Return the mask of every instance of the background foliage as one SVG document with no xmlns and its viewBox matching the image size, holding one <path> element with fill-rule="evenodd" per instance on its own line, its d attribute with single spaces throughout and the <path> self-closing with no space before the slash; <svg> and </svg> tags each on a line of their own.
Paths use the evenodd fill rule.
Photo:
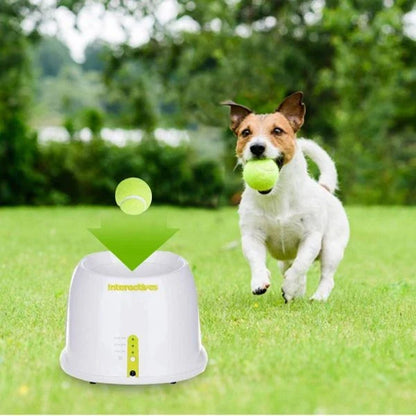
<svg viewBox="0 0 416 416">
<path fill-rule="evenodd" d="M 29 202 L 33 196 L 32 190 L 38 180 L 38 174 L 33 168 L 33 162 L 37 152 L 35 135 L 29 129 L 25 119 L 28 102 L 30 98 L 29 73 L 28 59 L 26 51 L 30 37 L 24 35 L 20 25 L 22 17 L 22 9 L 29 10 L 29 5 L 22 1 L 6 1 L 0 3 L 0 201 L 5 204 Z"/>
<path fill-rule="evenodd" d="M 220 194 L 223 189 L 223 172 L 217 164 L 209 160 L 198 160 L 192 153 L 192 149 L 185 145 L 176 147 L 171 147 L 151 139 L 144 140 L 140 145 L 131 144 L 121 147 L 107 143 L 99 139 L 94 139 L 88 143 L 74 141 L 68 144 L 52 143 L 43 149 L 39 156 L 36 168 L 45 180 L 36 196 L 35 203 L 62 204 L 96 203 L 110 205 L 114 203 L 114 191 L 118 183 L 126 177 L 137 176 L 143 179 L 151 186 L 153 202 L 178 205 L 196 205 L 210 207 L 218 207 Z"/>
<path fill-rule="evenodd" d="M 146 17 L 154 20 L 148 42 L 138 47 L 125 45 L 112 46 L 98 41 L 87 47 L 85 63 L 79 65 L 73 61 L 66 46 L 54 38 L 44 38 L 34 44 L 36 28 L 30 33 L 24 32 L 20 24 L 27 14 L 38 16 L 35 7 L 25 0 L 4 0 L 0 9 L 1 84 L 0 151 L 0 201 L 4 204 L 29 203 L 104 203 L 111 198 L 113 184 L 128 174 L 149 176 L 150 181 L 166 183 L 166 191 L 155 201 L 188 204 L 217 205 L 218 201 L 229 202 L 242 185 L 234 166 L 233 148 L 235 140 L 229 131 L 227 110 L 217 104 L 228 97 L 261 112 L 271 112 L 284 96 L 296 90 L 304 90 L 308 116 L 301 134 L 319 141 L 337 161 L 341 182 L 340 196 L 348 203 L 383 204 L 414 204 L 416 200 L 416 102 L 412 100 L 416 87 L 416 42 L 406 35 L 403 18 L 413 8 L 413 2 L 404 0 L 393 2 L 378 0 L 276 1 L 178 0 L 179 15 L 171 21 L 161 25 L 158 11 L 164 1 L 102 2 L 108 8 L 141 19 Z M 219 127 L 226 151 L 192 164 L 193 157 L 202 153 L 194 146 L 174 148 L 151 142 L 156 127 L 175 127 L 192 131 L 200 125 Z M 148 139 L 145 144 L 123 149 L 101 143 L 100 132 L 103 125 L 140 128 Z M 69 143 L 38 145 L 31 130 L 46 114 L 50 121 L 65 126 L 73 140 Z M 85 0 L 60 0 L 56 6 L 66 7 L 77 15 L 85 4 Z M 87 125 L 93 133 L 95 143 L 76 142 L 76 132 Z M 183 21 L 192 22 L 192 30 L 178 29 Z M 30 118 L 27 104 L 33 96 L 35 104 Z M 206 189 L 208 181 L 213 181 L 210 192 Z"/>
</svg>

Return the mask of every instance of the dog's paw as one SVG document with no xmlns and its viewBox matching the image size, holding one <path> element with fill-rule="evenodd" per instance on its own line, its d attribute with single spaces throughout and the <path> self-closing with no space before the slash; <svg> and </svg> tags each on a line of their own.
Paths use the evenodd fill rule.
<svg viewBox="0 0 416 416">
<path fill-rule="evenodd" d="M 328 298 L 329 295 L 326 295 L 317 291 L 308 299 L 311 301 L 326 302 Z"/>
<path fill-rule="evenodd" d="M 285 275 L 285 278 L 282 287 L 282 295 L 286 303 L 296 298 L 299 298 L 304 296 L 306 292 L 306 276 L 296 277 L 292 277 L 288 271 Z"/>
<path fill-rule="evenodd" d="M 321 283 L 316 291 L 310 298 L 311 301 L 315 301 L 326 302 L 328 299 L 333 287 L 333 282 L 328 282 L 326 285 L 324 281 L 324 283 Z"/>
<path fill-rule="evenodd" d="M 263 279 L 252 279 L 251 284 L 251 289 L 253 294 L 256 295 L 261 295 L 265 293 L 270 286 L 270 273 L 267 269 L 267 272 L 265 276 L 263 276 Z"/>
<path fill-rule="evenodd" d="M 256 287 L 257 288 L 252 289 L 252 294 L 257 295 L 261 295 L 265 293 L 270 285 L 271 284 L 264 284 L 264 285 Z"/>
</svg>

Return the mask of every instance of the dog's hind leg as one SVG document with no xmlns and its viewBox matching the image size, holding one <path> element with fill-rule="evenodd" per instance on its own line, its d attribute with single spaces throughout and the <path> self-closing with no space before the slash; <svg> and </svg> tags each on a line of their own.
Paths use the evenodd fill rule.
<svg viewBox="0 0 416 416">
<path fill-rule="evenodd" d="M 310 300 L 323 301 L 327 300 L 334 286 L 334 276 L 337 268 L 339 264 L 343 257 L 344 251 L 344 246 L 337 243 L 328 243 L 330 244 L 324 242 L 322 249 L 321 256 L 321 274 L 320 281 L 318 287 L 316 291 L 310 299 Z"/>
<path fill-rule="evenodd" d="M 319 232 L 312 232 L 300 243 L 298 250 L 297 255 L 292 264 L 284 274 L 284 278 L 282 286 L 282 295 L 286 303 L 287 302 L 296 298 L 303 297 L 306 291 L 306 273 L 320 252 L 322 236 Z"/>
</svg>

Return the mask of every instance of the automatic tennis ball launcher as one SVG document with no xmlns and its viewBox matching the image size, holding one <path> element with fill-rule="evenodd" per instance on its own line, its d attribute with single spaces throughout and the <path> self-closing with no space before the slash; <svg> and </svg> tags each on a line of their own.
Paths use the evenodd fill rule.
<svg viewBox="0 0 416 416">
<path fill-rule="evenodd" d="M 128 384 L 148 384 L 171 383 L 191 378 L 203 372 L 207 364 L 207 354 L 201 342 L 197 295 L 192 273 L 186 260 L 178 255 L 167 251 L 154 251 L 174 233 L 149 223 L 143 215 L 139 217 L 123 217 L 102 225 L 102 229 L 91 230 L 96 237 L 111 250 L 90 254 L 83 258 L 74 270 L 70 287 L 67 312 L 66 345 L 60 356 L 61 367 L 69 375 L 93 383 Z M 128 214 L 143 212 L 143 208 L 138 209 L 134 204 L 143 200 L 150 206 L 151 195 L 144 195 L 143 186 L 138 178 L 130 178 L 121 182 L 122 186 L 127 184 L 127 192 L 121 187 L 116 195 L 118 205 L 128 204 L 123 211 Z M 138 261 L 135 255 L 142 256 Z"/>
<path fill-rule="evenodd" d="M 182 257 L 168 251 L 157 251 L 132 272 L 108 251 L 91 254 L 82 259 L 74 271 L 71 283 L 67 314 L 66 345 L 61 355 L 60 361 L 62 369 L 71 376 L 90 382 L 118 384 L 143 384 L 172 383 L 193 377 L 204 371 L 207 364 L 207 354 L 201 343 L 197 299 L 197 295 L 192 274 L 188 264 Z"/>
</svg>

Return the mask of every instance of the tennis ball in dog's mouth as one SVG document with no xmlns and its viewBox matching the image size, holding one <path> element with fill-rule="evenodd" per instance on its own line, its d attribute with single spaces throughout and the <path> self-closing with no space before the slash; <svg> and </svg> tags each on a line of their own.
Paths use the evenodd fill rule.
<svg viewBox="0 0 416 416">
<path fill-rule="evenodd" d="M 243 172 L 243 178 L 248 185 L 252 188 L 259 191 L 267 191 L 273 188 L 277 180 L 279 175 L 279 171 L 278 167 L 275 162 L 271 159 L 261 159 L 259 160 L 252 160 L 247 162 L 244 167 Z"/>
<path fill-rule="evenodd" d="M 138 215 L 144 212 L 150 206 L 152 199 L 152 193 L 150 188 L 144 180 L 138 178 L 132 177 L 123 180 L 118 185 L 115 192 L 115 199 L 117 204 L 124 213 L 131 215 Z"/>
</svg>

